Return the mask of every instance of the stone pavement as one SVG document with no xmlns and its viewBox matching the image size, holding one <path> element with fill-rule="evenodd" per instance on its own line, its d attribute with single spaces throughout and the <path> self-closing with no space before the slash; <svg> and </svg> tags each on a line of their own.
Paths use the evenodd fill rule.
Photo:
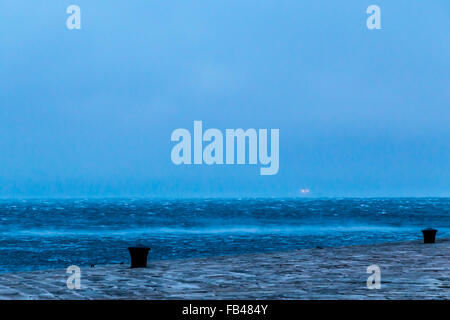
<svg viewBox="0 0 450 320">
<path fill-rule="evenodd" d="M 150 262 L 147 269 L 129 269 L 127 265 L 107 265 L 81 269 L 81 290 L 68 290 L 66 283 L 69 274 L 64 269 L 29 272 L 0 274 L 0 299 L 450 299 L 450 239 L 444 239 L 435 244 L 422 244 L 417 241 L 411 242 L 329 248 L 317 248 L 283 252 L 162 261 Z M 367 267 L 374 264 L 381 268 L 381 289 L 368 290 L 366 283 L 368 276 Z"/>
</svg>

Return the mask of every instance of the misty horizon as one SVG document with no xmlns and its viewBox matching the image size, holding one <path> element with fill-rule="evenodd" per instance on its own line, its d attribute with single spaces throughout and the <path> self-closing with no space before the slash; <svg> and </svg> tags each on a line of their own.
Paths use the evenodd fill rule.
<svg viewBox="0 0 450 320">
<path fill-rule="evenodd" d="M 0 5 L 2 26 L 0 58 L 3 62 L 0 83 L 0 198 L 119 197 L 188 198 L 237 197 L 450 197 L 450 54 L 448 1 L 408 2 L 376 1 L 383 11 L 380 30 L 369 30 L 366 26 L 368 1 L 289 1 L 260 3 L 233 1 L 222 3 L 191 2 L 151 3 L 141 0 L 130 3 L 78 0 L 77 4 L 82 8 L 82 27 L 78 30 L 66 29 L 67 3 L 8 1 Z M 279 129 L 279 170 L 272 176 L 261 176 L 256 165 L 230 166 L 177 166 L 171 160 L 171 133 L 178 128 L 191 128 L 194 120 L 202 120 L 206 128 L 269 128 Z"/>
</svg>

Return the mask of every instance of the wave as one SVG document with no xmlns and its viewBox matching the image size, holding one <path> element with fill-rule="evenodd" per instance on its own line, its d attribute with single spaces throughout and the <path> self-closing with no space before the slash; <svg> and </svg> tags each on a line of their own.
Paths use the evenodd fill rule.
<svg viewBox="0 0 450 320">
<path fill-rule="evenodd" d="M 214 226 L 190 228 L 174 227 L 158 227 L 119 229 L 62 229 L 58 230 L 54 229 L 46 229 L 10 230 L 1 234 L 1 238 L 34 237 L 126 237 L 149 236 L 162 236 L 203 235 L 286 235 L 305 235 L 327 233 L 377 232 L 390 232 L 397 233 L 402 232 L 406 233 L 409 232 L 420 233 L 420 228 L 416 227 L 373 225 L 348 225 L 344 226 L 318 225 L 291 226 L 283 225 L 262 226 L 257 225 L 235 225 L 231 226 Z M 446 228 L 440 228 L 439 232 L 448 232 L 450 229 Z"/>
</svg>

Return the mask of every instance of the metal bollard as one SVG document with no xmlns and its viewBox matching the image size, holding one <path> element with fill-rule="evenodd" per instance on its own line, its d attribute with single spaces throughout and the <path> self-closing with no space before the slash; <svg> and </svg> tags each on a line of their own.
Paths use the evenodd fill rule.
<svg viewBox="0 0 450 320">
<path fill-rule="evenodd" d="M 147 258 L 150 248 L 143 246 L 137 246 L 135 247 L 129 247 L 128 249 L 130 253 L 131 261 L 131 268 L 143 268 L 147 267 Z"/>
<path fill-rule="evenodd" d="M 429 228 L 422 230 L 424 241 L 424 243 L 428 244 L 429 243 L 435 243 L 435 237 L 438 230 L 432 228 Z"/>
</svg>

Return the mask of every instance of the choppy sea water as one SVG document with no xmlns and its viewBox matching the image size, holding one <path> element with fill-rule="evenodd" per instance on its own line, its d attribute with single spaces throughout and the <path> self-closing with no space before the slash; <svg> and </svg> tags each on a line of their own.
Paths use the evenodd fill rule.
<svg viewBox="0 0 450 320">
<path fill-rule="evenodd" d="M 151 246 L 149 260 L 171 259 L 286 250 L 302 248 L 364 244 L 421 239 L 421 228 L 432 227 L 439 229 L 438 238 L 450 237 L 450 198 L 409 198 L 347 199 L 228 199 L 172 200 L 114 199 L 92 200 L 0 200 L 0 272 L 20 271 L 66 267 L 73 264 L 83 266 L 92 264 L 129 263 L 128 246 L 143 244 Z"/>
</svg>

